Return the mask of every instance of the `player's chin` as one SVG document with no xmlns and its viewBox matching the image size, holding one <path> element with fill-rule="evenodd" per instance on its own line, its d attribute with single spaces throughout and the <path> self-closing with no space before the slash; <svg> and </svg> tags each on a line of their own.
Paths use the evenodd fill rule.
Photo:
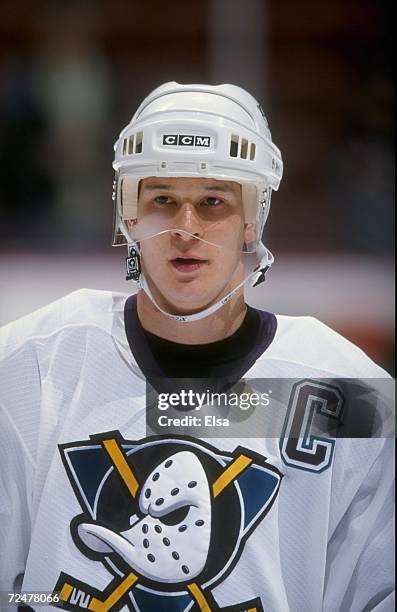
<svg viewBox="0 0 397 612">
<path fill-rule="evenodd" d="M 178 283 L 178 285 L 173 287 L 169 294 L 169 301 L 173 303 L 177 307 L 185 309 L 187 308 L 192 309 L 198 309 L 202 306 L 203 302 L 211 299 L 210 296 L 211 294 L 208 289 L 204 284 L 196 280 L 189 283 Z"/>
<path fill-rule="evenodd" d="M 209 286 L 209 282 L 203 282 L 199 279 L 195 279 L 188 283 L 184 282 L 173 283 L 172 287 L 168 286 L 166 291 L 162 293 L 174 311 L 179 311 L 183 314 L 188 314 L 198 312 L 202 310 L 212 303 L 219 293 L 220 288 Z"/>
</svg>

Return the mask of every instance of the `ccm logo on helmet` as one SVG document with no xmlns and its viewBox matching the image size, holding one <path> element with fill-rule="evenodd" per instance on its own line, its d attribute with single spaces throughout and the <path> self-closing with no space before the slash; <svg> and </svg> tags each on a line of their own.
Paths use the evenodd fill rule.
<svg viewBox="0 0 397 612">
<path fill-rule="evenodd" d="M 163 135 L 162 145 L 174 145 L 189 146 L 206 147 L 210 147 L 210 136 L 186 135 L 175 134 L 171 135 Z"/>
</svg>

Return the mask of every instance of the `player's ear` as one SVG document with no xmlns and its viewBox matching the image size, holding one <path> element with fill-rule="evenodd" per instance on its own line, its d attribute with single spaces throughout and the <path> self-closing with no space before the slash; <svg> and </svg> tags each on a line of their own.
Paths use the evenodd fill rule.
<svg viewBox="0 0 397 612">
<path fill-rule="evenodd" d="M 247 223 L 246 225 L 245 223 L 244 234 L 244 241 L 247 243 L 251 243 L 256 241 L 256 224 L 252 223 Z"/>
</svg>

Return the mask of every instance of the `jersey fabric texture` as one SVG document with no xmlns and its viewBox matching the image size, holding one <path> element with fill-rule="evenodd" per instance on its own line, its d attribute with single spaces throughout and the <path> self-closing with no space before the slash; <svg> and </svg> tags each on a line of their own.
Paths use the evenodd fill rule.
<svg viewBox="0 0 397 612">
<path fill-rule="evenodd" d="M 393 463 L 391 439 L 337 439 L 330 463 L 318 472 L 285 462 L 278 439 L 196 439 L 167 436 L 146 437 L 146 378 L 136 358 L 142 347 L 130 349 L 140 340 L 124 322 L 134 311 L 126 295 L 82 289 L 4 328 L 1 333 L 0 410 L 0 591 L 13 592 L 23 576 L 22 591 L 60 591 L 67 609 L 98 609 L 98 602 L 104 602 L 105 609 L 153 611 L 212 610 L 265 610 L 269 612 L 337 612 L 388 611 L 393 609 L 392 495 Z M 384 378 L 388 375 L 355 346 L 312 317 L 269 316 L 260 353 L 244 373 L 244 378 Z"/>
</svg>

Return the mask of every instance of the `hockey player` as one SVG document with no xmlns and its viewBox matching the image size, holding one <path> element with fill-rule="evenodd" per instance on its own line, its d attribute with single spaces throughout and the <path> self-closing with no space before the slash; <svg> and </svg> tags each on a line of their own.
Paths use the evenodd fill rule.
<svg viewBox="0 0 397 612">
<path fill-rule="evenodd" d="M 381 437 L 371 439 L 318 435 L 321 415 L 338 424 L 344 407 L 344 380 L 387 379 L 388 375 L 356 347 L 314 318 L 280 316 L 253 309 L 244 302 L 244 283 L 261 284 L 274 258 L 261 241 L 272 191 L 278 189 L 283 165 L 259 103 L 240 87 L 166 83 L 152 92 L 143 102 L 115 145 L 115 244 L 127 244 L 127 277 L 138 283 L 138 292 L 130 296 L 82 289 L 4 328 L 1 335 L 0 406 L 0 587 L 3 609 L 17 609 L 18 602 L 32 609 L 60 607 L 71 610 L 203 611 L 332 612 L 392 611 L 392 470 L 391 441 Z M 229 436 L 179 434 L 147 431 L 147 381 L 177 379 L 227 380 L 229 390 L 242 380 L 298 381 L 278 387 L 278 406 L 252 435 L 239 435 L 238 425 Z M 278 435 L 266 435 L 267 428 L 281 418 Z M 185 390 L 178 407 L 190 396 Z M 173 402 L 170 392 L 162 399 Z"/>
</svg>

